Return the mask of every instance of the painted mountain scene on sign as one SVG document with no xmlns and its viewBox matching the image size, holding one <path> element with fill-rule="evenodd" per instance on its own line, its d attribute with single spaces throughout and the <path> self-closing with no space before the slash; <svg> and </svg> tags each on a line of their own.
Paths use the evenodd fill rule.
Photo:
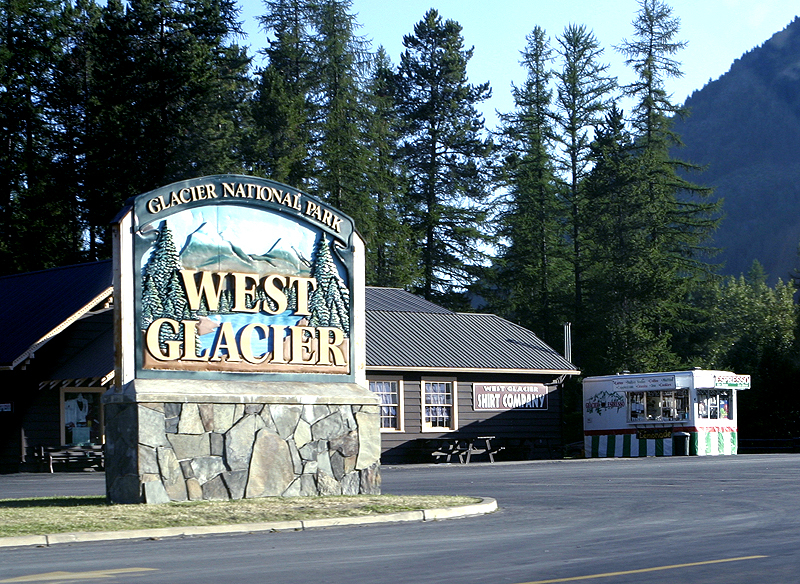
<svg viewBox="0 0 800 584">
<path fill-rule="evenodd" d="M 149 249 L 142 257 L 141 304 L 139 326 L 146 349 L 143 354 L 143 368 L 166 370 L 300 373 L 304 372 L 349 373 L 351 303 L 348 272 L 334 248 L 335 244 L 323 233 L 271 212 L 231 207 L 210 210 L 184 210 L 141 230 L 142 236 L 150 240 Z"/>
<path fill-rule="evenodd" d="M 310 262 L 297 248 L 284 249 L 280 247 L 282 239 L 278 237 L 270 245 L 265 236 L 262 245 L 267 249 L 263 254 L 247 253 L 239 246 L 225 239 L 210 223 L 206 222 L 188 236 L 180 253 L 182 268 L 201 271 L 207 270 L 249 273 L 261 276 L 268 274 L 299 275 L 306 276 L 310 273 Z"/>
</svg>

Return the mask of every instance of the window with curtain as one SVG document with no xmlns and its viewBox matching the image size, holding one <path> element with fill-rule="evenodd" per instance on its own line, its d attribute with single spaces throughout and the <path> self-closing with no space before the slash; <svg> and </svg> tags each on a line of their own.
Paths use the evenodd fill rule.
<svg viewBox="0 0 800 584">
<path fill-rule="evenodd" d="M 454 408 L 456 403 L 455 394 L 454 383 L 449 381 L 444 382 L 442 381 L 438 382 L 426 381 L 424 384 L 424 412 L 423 429 L 432 430 L 456 430 L 456 417 Z"/>
<path fill-rule="evenodd" d="M 401 385 L 399 380 L 369 380 L 369 389 L 379 397 L 380 401 L 380 423 L 382 431 L 402 431 Z"/>
</svg>

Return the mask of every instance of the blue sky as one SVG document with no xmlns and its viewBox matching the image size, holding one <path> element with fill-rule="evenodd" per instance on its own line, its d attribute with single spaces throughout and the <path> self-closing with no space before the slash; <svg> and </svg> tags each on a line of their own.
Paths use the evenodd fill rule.
<svg viewBox="0 0 800 584">
<path fill-rule="evenodd" d="M 436 8 L 443 18 L 456 20 L 462 25 L 465 46 L 474 48 L 474 55 L 467 68 L 471 83 L 491 82 L 493 98 L 482 106 L 488 128 L 494 127 L 496 120 L 494 110 L 509 111 L 514 108 L 510 93 L 511 82 L 522 83 L 525 74 L 518 64 L 526 36 L 538 24 L 552 37 L 562 33 L 568 24 L 583 24 L 592 30 L 605 50 L 604 61 L 610 64 L 610 74 L 616 76 L 624 83 L 631 80 L 630 72 L 613 46 L 632 35 L 631 22 L 639 5 L 635 0 L 420 0 L 353 0 L 353 11 L 362 27 L 359 33 L 370 39 L 374 47 L 384 46 L 393 62 L 399 63 L 403 35 L 413 33 L 413 28 L 430 8 Z M 684 77 L 670 82 L 667 88 L 677 102 L 681 102 L 694 91 L 727 72 L 734 60 L 767 40 L 790 23 L 800 11 L 798 0 L 674 0 L 668 3 L 681 21 L 680 39 L 688 42 L 688 46 L 677 57 L 682 63 Z M 264 12 L 263 0 L 240 0 L 245 30 L 248 34 L 247 44 L 256 49 L 266 42 L 255 18 Z"/>
</svg>

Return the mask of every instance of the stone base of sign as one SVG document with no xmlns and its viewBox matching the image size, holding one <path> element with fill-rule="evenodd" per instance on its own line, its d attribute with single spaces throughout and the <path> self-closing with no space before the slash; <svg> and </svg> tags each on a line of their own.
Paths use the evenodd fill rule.
<svg viewBox="0 0 800 584">
<path fill-rule="evenodd" d="M 172 501 L 221 500 L 277 496 L 302 496 L 380 494 L 380 452 L 379 407 L 375 396 L 357 384 L 338 383 L 209 381 L 191 380 L 136 380 L 121 388 L 113 388 L 105 394 L 106 462 L 107 498 L 112 503 L 159 503 Z"/>
</svg>

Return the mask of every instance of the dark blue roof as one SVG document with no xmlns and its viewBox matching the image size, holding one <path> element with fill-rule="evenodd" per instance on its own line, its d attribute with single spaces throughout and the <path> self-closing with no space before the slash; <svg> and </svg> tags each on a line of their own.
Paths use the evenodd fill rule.
<svg viewBox="0 0 800 584">
<path fill-rule="evenodd" d="M 0 303 L 4 324 L 3 338 L 0 344 L 0 366 L 11 366 L 43 337 L 61 325 L 71 317 L 85 308 L 88 303 L 112 286 L 112 268 L 110 260 L 64 267 L 41 271 L 0 277 Z"/>
</svg>

